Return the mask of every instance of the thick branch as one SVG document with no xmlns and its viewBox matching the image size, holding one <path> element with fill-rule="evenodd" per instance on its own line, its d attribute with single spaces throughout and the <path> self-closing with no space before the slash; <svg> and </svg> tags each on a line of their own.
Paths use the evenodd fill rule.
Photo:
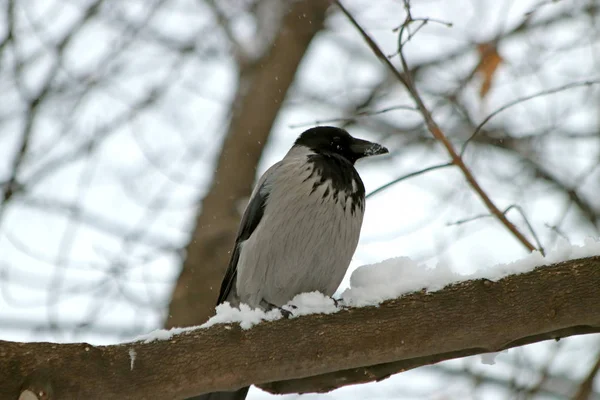
<svg viewBox="0 0 600 400">
<path fill-rule="evenodd" d="M 386 302 L 377 307 L 352 308 L 331 315 L 315 315 L 260 324 L 247 331 L 235 326 L 219 325 L 174 336 L 171 340 L 103 346 L 83 344 L 22 343 L 0 342 L 0 398 L 15 398 L 34 380 L 59 399 L 83 398 L 90 399 L 116 398 L 123 399 L 177 399 L 208 391 L 223 390 L 276 381 L 286 381 L 261 386 L 276 392 L 328 390 L 345 385 L 382 379 L 394 373 L 452 358 L 500 350 L 544 340 L 600 331 L 600 257 L 592 257 L 541 268 L 525 274 L 510 276 L 497 282 L 479 280 L 462 282 L 431 294 L 419 292 Z"/>
</svg>

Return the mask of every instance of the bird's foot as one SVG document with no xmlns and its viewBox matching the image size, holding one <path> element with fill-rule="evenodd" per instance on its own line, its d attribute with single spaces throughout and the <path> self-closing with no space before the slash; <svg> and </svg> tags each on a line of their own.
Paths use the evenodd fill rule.
<svg viewBox="0 0 600 400">
<path fill-rule="evenodd" d="M 283 316 L 287 319 L 293 316 L 293 312 L 287 309 L 280 307 L 279 309 Z M 293 310 L 297 309 L 297 306 L 292 304 L 285 305 Z"/>
<path fill-rule="evenodd" d="M 279 310 L 282 315 L 285 319 L 288 319 L 293 316 L 293 315 L 292 311 L 288 310 L 270 303 L 267 303 L 269 309 L 275 309 Z M 287 306 L 294 309 L 298 308 L 294 305 L 289 305 Z"/>
<path fill-rule="evenodd" d="M 282 315 L 285 319 L 288 319 L 293 316 L 293 313 L 290 311 L 283 308 L 278 308 Z"/>
<path fill-rule="evenodd" d="M 333 300 L 335 308 L 344 309 L 348 307 L 343 304 L 343 300 L 341 299 L 339 299 L 339 300 L 332 297 L 329 297 Z"/>
</svg>

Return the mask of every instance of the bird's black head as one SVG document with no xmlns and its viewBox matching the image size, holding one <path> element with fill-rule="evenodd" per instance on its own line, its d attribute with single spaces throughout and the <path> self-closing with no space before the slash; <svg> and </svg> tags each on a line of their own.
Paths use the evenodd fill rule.
<svg viewBox="0 0 600 400">
<path fill-rule="evenodd" d="M 295 142 L 294 145 L 303 146 L 307 147 L 317 153 L 333 154 L 337 154 L 342 156 L 353 164 L 359 159 L 365 157 L 375 155 L 388 153 L 387 148 L 376 143 L 352 137 L 346 130 L 340 128 L 328 126 L 319 126 L 307 130 L 302 133 Z"/>
</svg>

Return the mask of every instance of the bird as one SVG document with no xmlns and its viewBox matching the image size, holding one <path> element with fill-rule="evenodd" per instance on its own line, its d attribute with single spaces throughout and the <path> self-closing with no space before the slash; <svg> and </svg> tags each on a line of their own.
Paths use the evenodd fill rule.
<svg viewBox="0 0 600 400">
<path fill-rule="evenodd" d="M 260 177 L 254 188 L 242 217 L 228 267 L 221 285 L 217 305 L 226 302 L 237 308 L 241 303 L 267 311 L 276 308 L 280 309 L 299 293 L 318 291 L 327 296 L 332 296 L 341 283 L 357 247 L 365 209 L 365 186 L 354 166 L 358 159 L 388 153 L 388 149 L 380 144 L 353 137 L 344 129 L 331 126 L 316 126 L 301 133 L 283 159 L 272 166 Z M 244 400 L 249 388 L 245 387 L 236 391 L 211 392 L 187 400 Z"/>
</svg>

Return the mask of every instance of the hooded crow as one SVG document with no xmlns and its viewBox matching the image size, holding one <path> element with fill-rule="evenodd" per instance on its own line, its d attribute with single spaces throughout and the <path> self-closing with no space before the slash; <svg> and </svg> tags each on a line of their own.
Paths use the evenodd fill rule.
<svg viewBox="0 0 600 400">
<path fill-rule="evenodd" d="M 245 302 L 251 307 L 265 310 L 286 305 L 296 294 L 317 291 L 331 297 L 342 281 L 357 246 L 365 208 L 365 187 L 354 165 L 356 161 L 365 157 L 387 153 L 387 149 L 381 145 L 353 137 L 346 130 L 328 126 L 319 126 L 303 132 L 282 160 L 270 167 L 257 182 L 243 216 L 229 265 L 223 280 L 217 303 L 229 302 L 233 307 Z M 237 391 L 209 393 L 193 398 L 197 400 L 240 400 L 246 397 L 248 387 Z"/>
</svg>

